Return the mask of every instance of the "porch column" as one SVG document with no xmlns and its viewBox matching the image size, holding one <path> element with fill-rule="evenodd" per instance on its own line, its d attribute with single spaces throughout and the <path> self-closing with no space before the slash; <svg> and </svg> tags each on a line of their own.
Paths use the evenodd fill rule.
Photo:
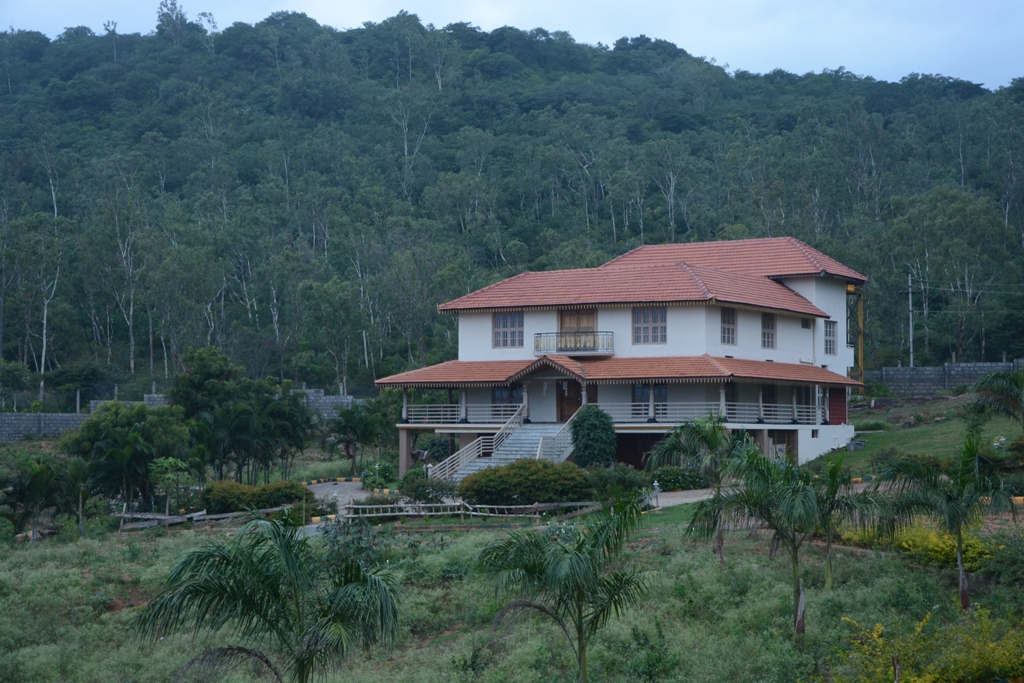
<svg viewBox="0 0 1024 683">
<path fill-rule="evenodd" d="M 657 422 L 655 414 L 655 394 L 653 382 L 648 384 L 649 394 L 648 417 L 647 423 L 653 423 Z"/>
<path fill-rule="evenodd" d="M 403 389 L 403 400 L 402 409 L 401 424 L 408 424 L 408 389 Z"/>
<path fill-rule="evenodd" d="M 824 421 L 822 424 L 826 425 L 830 425 L 829 405 L 830 393 L 830 387 L 825 387 L 823 396 L 824 398 Z"/>
<path fill-rule="evenodd" d="M 530 423 L 530 409 L 528 388 L 529 384 L 528 382 L 523 382 L 523 423 Z"/>
<path fill-rule="evenodd" d="M 797 415 L 797 406 L 796 387 L 794 386 L 791 393 L 792 400 L 791 404 L 792 408 L 792 424 L 798 424 Z"/>
<path fill-rule="evenodd" d="M 821 424 L 820 399 L 820 393 L 821 389 L 819 384 L 814 386 L 814 400 L 815 404 L 814 419 L 814 424 L 819 425 Z"/>
<path fill-rule="evenodd" d="M 587 384 L 584 380 L 581 384 L 582 400 L 582 405 L 586 406 L 588 402 L 587 399 Z"/>
<path fill-rule="evenodd" d="M 766 429 L 754 430 L 754 438 L 755 442 L 760 448 L 762 453 L 765 457 L 769 457 L 768 430 Z"/>
<path fill-rule="evenodd" d="M 467 391 L 464 388 L 460 390 L 459 417 L 459 423 L 468 423 Z"/>
<path fill-rule="evenodd" d="M 726 391 L 724 383 L 720 383 L 719 388 L 720 389 L 719 394 L 719 415 L 720 419 L 725 420 L 726 418 Z"/>
<path fill-rule="evenodd" d="M 411 468 L 412 463 L 411 450 L 412 441 L 411 436 L 411 429 L 403 429 L 399 428 L 399 478 L 403 477 Z"/>
<path fill-rule="evenodd" d="M 764 416 L 763 395 L 763 386 L 758 384 L 758 417 L 757 424 L 764 424 L 765 422 Z"/>
</svg>

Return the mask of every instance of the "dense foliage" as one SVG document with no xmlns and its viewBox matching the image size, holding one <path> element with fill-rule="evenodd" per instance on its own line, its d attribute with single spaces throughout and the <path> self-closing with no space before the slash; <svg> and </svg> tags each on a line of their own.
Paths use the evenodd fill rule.
<svg viewBox="0 0 1024 683">
<path fill-rule="evenodd" d="M 193 16 L 169 0 L 149 36 L 71 27 L 54 40 L 29 29 L 0 34 L 0 345 L 3 357 L 44 375 L 47 389 L 109 391 L 118 381 L 131 398 L 170 376 L 190 346 L 217 345 L 253 379 L 269 375 L 366 394 L 374 377 L 455 356 L 454 318 L 437 314 L 436 303 L 523 270 L 595 265 L 640 243 L 793 234 L 871 276 L 866 295 L 869 363 L 891 363 L 905 353 L 907 274 L 914 275 L 918 363 L 1024 354 L 1018 290 L 1024 233 L 1023 120 L 1024 80 L 994 92 L 956 78 L 912 74 L 895 84 L 836 70 L 808 74 L 731 72 L 668 42 L 639 36 L 599 47 L 576 43 L 567 33 L 504 27 L 487 33 L 464 23 L 435 29 L 408 13 L 340 32 L 297 13 L 277 12 L 255 25 L 218 26 L 208 13 Z"/>
<path fill-rule="evenodd" d="M 301 483 L 292 481 L 281 481 L 259 486 L 250 486 L 231 481 L 222 481 L 209 483 L 200 495 L 202 504 L 209 514 L 216 514 L 242 511 L 253 508 L 260 509 L 272 508 L 305 501 L 312 509 L 317 502 L 314 494 Z"/>
<path fill-rule="evenodd" d="M 499 467 L 488 468 L 467 476 L 458 486 L 458 495 L 468 503 L 483 505 L 529 505 L 535 503 L 578 502 L 590 500 L 593 494 L 593 489 L 586 472 L 572 463 L 564 462 L 557 465 L 547 460 L 524 459 Z"/>
<path fill-rule="evenodd" d="M 570 425 L 573 447 L 573 460 L 579 466 L 585 468 L 592 466 L 609 466 L 616 462 L 616 436 L 614 426 L 610 415 L 596 405 L 590 404 L 579 408 Z"/>
</svg>

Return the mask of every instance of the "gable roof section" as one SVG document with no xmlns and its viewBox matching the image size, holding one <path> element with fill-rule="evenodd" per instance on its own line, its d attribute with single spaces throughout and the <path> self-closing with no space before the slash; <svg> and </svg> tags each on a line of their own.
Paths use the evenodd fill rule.
<svg viewBox="0 0 1024 683">
<path fill-rule="evenodd" d="M 721 381 L 801 383 L 841 386 L 860 386 L 859 382 L 818 366 L 712 357 L 706 354 L 701 356 L 638 358 L 619 358 L 578 360 L 562 356 L 543 356 L 534 361 L 451 361 L 377 380 L 376 385 L 383 387 L 404 387 L 439 388 L 504 385 L 521 380 L 532 373 L 545 368 L 555 369 L 579 381 L 612 384 L 639 382 L 684 382 Z"/>
<path fill-rule="evenodd" d="M 519 309 L 609 305 L 712 303 L 719 302 L 751 307 L 784 311 L 815 317 L 829 317 L 801 295 L 782 284 L 763 276 L 731 272 L 705 266 L 682 263 L 637 264 L 608 268 L 526 272 L 471 293 L 437 307 L 442 312 L 515 308 Z"/>
<path fill-rule="evenodd" d="M 780 237 L 725 241 L 701 242 L 640 246 L 601 266 L 602 270 L 633 268 L 637 266 L 684 262 L 691 265 L 715 268 L 732 272 L 771 277 L 817 276 L 825 274 L 859 283 L 866 282 L 866 277 L 823 253 L 792 237 Z"/>
</svg>

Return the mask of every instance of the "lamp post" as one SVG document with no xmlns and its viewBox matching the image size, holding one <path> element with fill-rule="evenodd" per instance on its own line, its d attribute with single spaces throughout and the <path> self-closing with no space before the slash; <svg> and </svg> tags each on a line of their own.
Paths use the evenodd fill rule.
<svg viewBox="0 0 1024 683">
<path fill-rule="evenodd" d="M 655 480 L 653 483 L 652 487 L 655 499 L 655 507 L 660 508 L 659 496 L 660 492 L 660 488 L 659 483 Z"/>
</svg>

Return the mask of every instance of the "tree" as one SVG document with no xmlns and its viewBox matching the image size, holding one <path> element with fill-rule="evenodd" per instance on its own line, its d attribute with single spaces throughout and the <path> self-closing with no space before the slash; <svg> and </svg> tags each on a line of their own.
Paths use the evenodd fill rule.
<svg viewBox="0 0 1024 683">
<path fill-rule="evenodd" d="M 171 572 L 161 593 L 138 615 L 138 637 L 150 642 L 166 634 L 224 629 L 241 639 L 246 645 L 207 651 L 194 658 L 185 668 L 213 660 L 244 658 L 266 665 L 282 680 L 271 662 L 271 654 L 283 660 L 293 682 L 307 683 L 320 671 L 344 658 L 353 647 L 378 642 L 391 643 L 398 628 L 398 599 L 395 581 L 389 572 L 365 567 L 350 558 L 324 562 L 316 546 L 300 534 L 301 528 L 281 520 L 267 521 L 261 519 L 248 522 L 231 541 L 192 550 Z M 270 653 L 256 648 L 272 646 Z"/>
<path fill-rule="evenodd" d="M 495 625 L 511 613 L 531 611 L 541 614 L 555 622 L 569 641 L 577 660 L 580 683 L 587 682 L 587 648 L 594 635 L 615 615 L 641 601 L 647 592 L 652 575 L 633 568 L 621 570 L 613 568 L 629 534 L 639 526 L 642 499 L 638 497 L 616 503 L 588 523 L 574 527 L 561 534 L 538 532 L 511 533 L 506 538 L 489 544 L 481 554 L 478 564 L 481 571 L 494 578 L 498 595 L 514 598 L 496 616 Z"/>
<path fill-rule="evenodd" d="M 596 405 L 590 404 L 580 408 L 574 418 L 570 427 L 572 437 L 574 462 L 582 469 L 593 465 L 608 466 L 614 463 L 617 445 L 613 421 L 609 414 Z"/>
<path fill-rule="evenodd" d="M 1012 419 L 1024 428 L 1024 372 L 999 371 L 987 375 L 977 382 L 974 389 L 977 394 L 977 402 L 983 407 L 1008 417 Z"/>
<path fill-rule="evenodd" d="M 173 486 L 176 499 L 180 496 L 180 483 L 187 478 L 190 470 L 189 465 L 180 459 L 167 457 L 154 459 L 150 466 L 150 475 L 153 481 L 164 488 L 166 497 L 165 502 L 165 515 L 170 515 L 171 487 Z"/>
<path fill-rule="evenodd" d="M 0 478 L 0 517 L 7 519 L 14 525 L 16 534 L 21 532 L 31 523 L 31 542 L 35 544 L 38 534 L 38 518 L 46 509 L 55 507 L 59 501 L 59 470 L 53 463 L 37 460 L 25 460 L 15 470 Z"/>
<path fill-rule="evenodd" d="M 683 466 L 697 469 L 713 490 L 714 499 L 721 499 L 724 480 L 729 468 L 741 461 L 751 452 L 759 452 L 757 446 L 747 434 L 736 435 L 725 427 L 724 420 L 710 416 L 695 421 L 682 424 L 668 433 L 646 456 L 645 467 L 652 471 L 666 465 Z M 716 531 L 714 553 L 720 563 L 724 561 L 724 539 L 719 519 Z"/>
<path fill-rule="evenodd" d="M 12 397 L 14 392 L 28 390 L 31 380 L 31 375 L 28 367 L 21 363 L 16 361 L 10 361 L 0 358 L 0 407 L 5 408 L 8 398 Z"/>
<path fill-rule="evenodd" d="M 927 516 L 945 532 L 955 537 L 958 571 L 960 608 L 965 611 L 970 606 L 967 577 L 964 566 L 963 551 L 963 534 L 971 525 L 980 523 L 988 510 L 1009 510 L 1016 518 L 1016 507 L 1010 494 L 998 474 L 979 468 L 981 457 L 979 441 L 969 437 L 960 446 L 950 461 L 938 469 L 933 463 L 913 458 L 900 458 L 886 462 L 876 481 L 875 490 L 886 495 L 885 506 L 877 523 L 882 532 L 890 536 L 914 521 L 915 516 Z"/>
<path fill-rule="evenodd" d="M 63 469 L 60 473 L 60 492 L 64 509 L 76 514 L 78 523 L 78 539 L 84 536 L 84 502 L 93 495 L 97 489 L 97 462 L 75 457 L 65 462 Z"/>
<path fill-rule="evenodd" d="M 833 586 L 832 555 L 832 546 L 843 525 L 852 520 L 860 518 L 861 513 L 867 516 L 869 512 L 869 505 L 855 492 L 849 472 L 843 468 L 843 453 L 837 455 L 827 454 L 822 475 L 815 482 L 816 503 L 819 517 L 819 529 L 825 540 L 826 552 L 825 580 L 826 590 L 831 591 Z"/>
<path fill-rule="evenodd" d="M 792 568 L 794 631 L 797 635 L 804 633 L 804 598 L 800 580 L 799 554 L 803 544 L 818 530 L 821 518 L 817 495 L 811 474 L 787 462 L 773 462 L 756 450 L 747 450 L 742 459 L 732 464 L 729 471 L 736 477 L 735 483 L 723 489 L 721 494 L 697 503 L 687 533 L 694 537 L 708 542 L 720 530 L 721 520 L 727 516 L 740 516 L 759 521 L 772 533 L 772 545 L 784 548 L 790 557 Z"/>
</svg>

